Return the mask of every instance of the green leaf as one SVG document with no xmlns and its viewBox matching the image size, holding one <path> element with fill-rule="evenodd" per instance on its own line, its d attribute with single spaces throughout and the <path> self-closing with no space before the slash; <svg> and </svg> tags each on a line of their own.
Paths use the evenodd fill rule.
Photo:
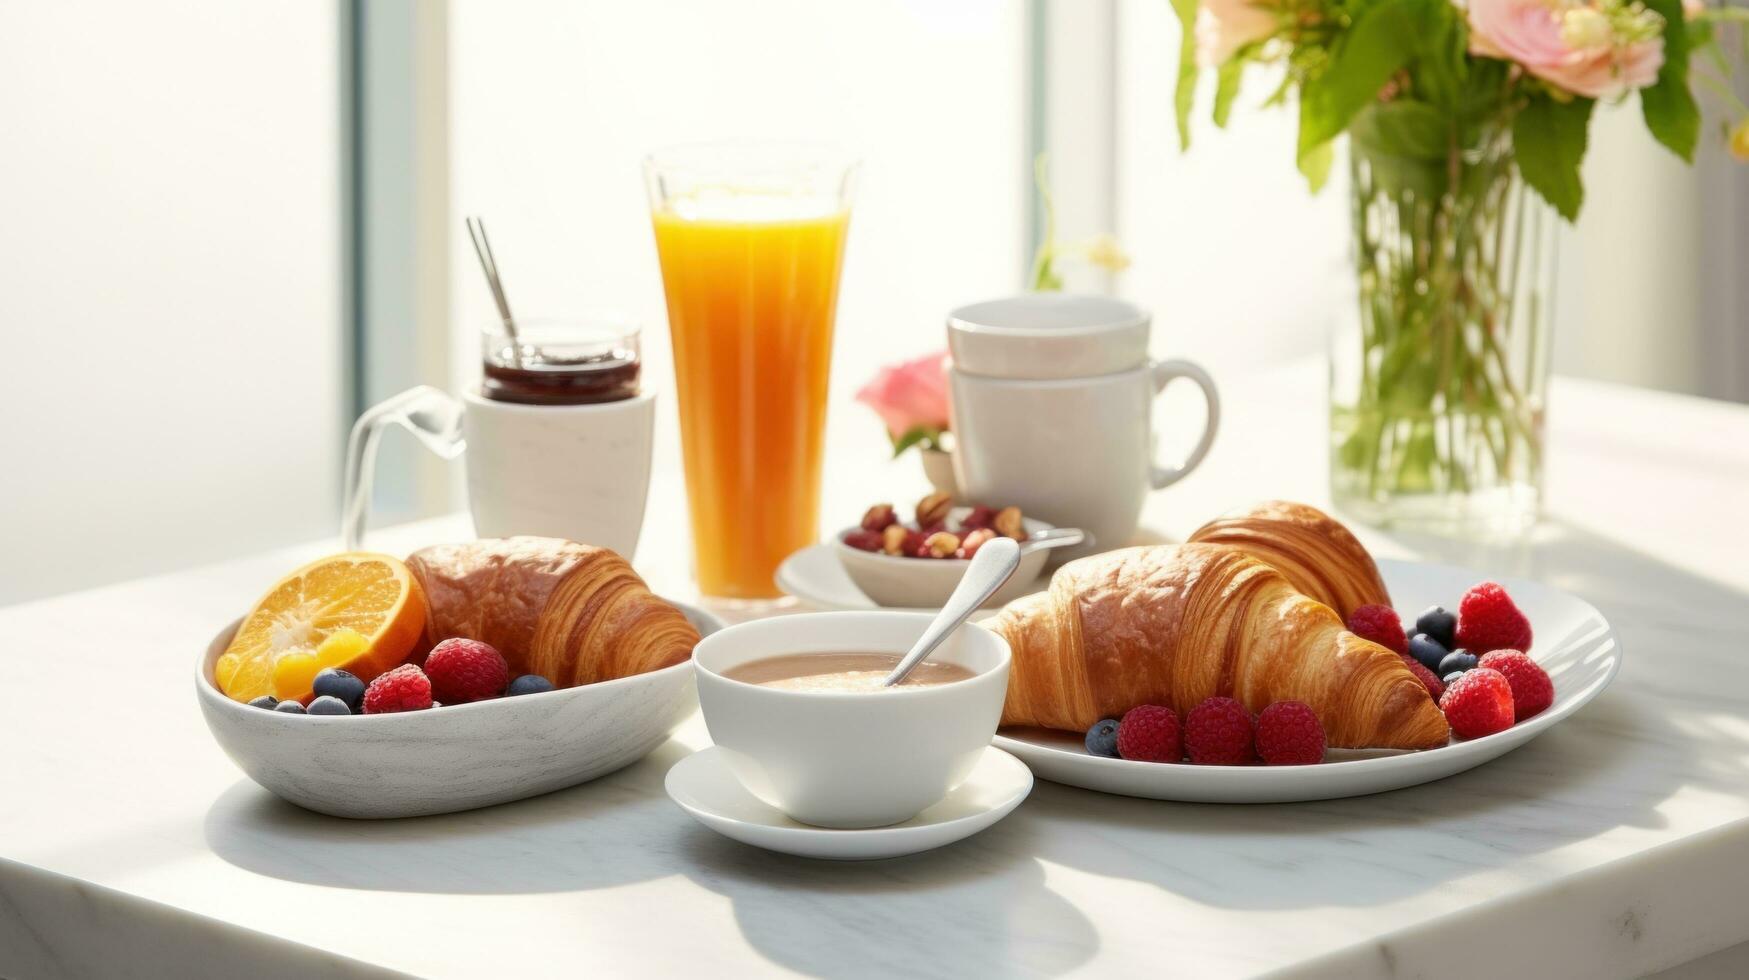
<svg viewBox="0 0 1749 980">
<path fill-rule="evenodd" d="M 1349 128 L 1350 135 L 1370 152 L 1417 159 L 1445 160 L 1450 149 L 1452 123 L 1448 115 L 1426 103 L 1405 99 L 1401 99 L 1388 103 L 1376 103 L 1365 108 L 1355 116 Z"/>
<path fill-rule="evenodd" d="M 1523 179 L 1569 221 L 1576 219 L 1583 200 L 1580 166 L 1587 146 L 1587 129 L 1595 100 L 1579 97 L 1563 103 L 1539 94 L 1515 117 L 1512 128 L 1517 165 Z"/>
<path fill-rule="evenodd" d="M 1171 0 L 1181 25 L 1181 40 L 1178 71 L 1174 99 L 1176 124 L 1182 151 L 1190 147 L 1190 118 L 1194 102 L 1198 71 L 1195 55 L 1195 22 L 1199 0 Z"/>
<path fill-rule="evenodd" d="M 1332 142 L 1326 141 L 1300 157 L 1298 161 L 1299 168 L 1307 180 L 1311 193 L 1317 193 L 1325 183 L 1333 163 L 1334 147 Z"/>
<path fill-rule="evenodd" d="M 1227 124 L 1232 106 L 1239 91 L 1244 62 L 1237 58 L 1233 58 L 1221 65 L 1217 73 L 1217 86 L 1213 110 L 1213 120 L 1217 127 L 1224 128 Z"/>
<path fill-rule="evenodd" d="M 1640 91 L 1642 113 L 1651 134 L 1684 161 L 1692 162 L 1700 131 L 1701 119 L 1699 109 L 1688 84 L 1690 41 L 1681 0 L 1645 0 L 1645 5 L 1664 17 L 1664 59 L 1655 84 Z"/>
<path fill-rule="evenodd" d="M 909 449 L 920 445 L 926 448 L 936 448 L 940 441 L 943 429 L 920 425 L 912 428 L 900 436 L 892 439 L 893 449 L 893 457 L 896 458 Z"/>
<path fill-rule="evenodd" d="M 1310 179 L 1316 170 L 1316 160 L 1308 167 L 1308 158 L 1346 129 L 1357 112 L 1376 99 L 1388 80 L 1409 61 L 1416 48 L 1417 24 L 1424 6 L 1423 0 L 1383 0 L 1364 11 L 1333 50 L 1330 63 L 1302 84 L 1298 152 L 1300 168 Z"/>
</svg>

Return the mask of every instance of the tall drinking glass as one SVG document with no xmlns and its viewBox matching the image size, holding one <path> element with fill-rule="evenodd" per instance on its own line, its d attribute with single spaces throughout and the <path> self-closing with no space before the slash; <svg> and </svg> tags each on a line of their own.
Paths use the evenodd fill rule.
<svg viewBox="0 0 1749 980">
<path fill-rule="evenodd" d="M 854 160 L 827 148 L 724 144 L 681 147 L 653 153 L 644 164 L 672 338 L 696 573 L 703 595 L 728 599 L 761 600 L 779 596 L 772 576 L 783 557 L 817 541 L 823 442 L 835 309 L 855 172 Z"/>
</svg>

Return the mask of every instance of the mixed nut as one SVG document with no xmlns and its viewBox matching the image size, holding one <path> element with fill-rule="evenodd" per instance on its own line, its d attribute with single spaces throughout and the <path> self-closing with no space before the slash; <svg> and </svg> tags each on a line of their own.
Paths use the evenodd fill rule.
<svg viewBox="0 0 1749 980">
<path fill-rule="evenodd" d="M 1025 542 L 1027 536 L 1020 508 L 1011 506 L 998 509 L 982 505 L 973 506 L 950 531 L 948 524 L 954 501 L 948 493 L 935 492 L 921 499 L 914 507 L 914 523 L 908 525 L 900 521 L 892 504 L 883 502 L 870 507 L 865 513 L 858 529 L 849 532 L 842 538 L 846 545 L 861 550 L 903 557 L 968 559 L 985 543 L 999 536 Z"/>
</svg>

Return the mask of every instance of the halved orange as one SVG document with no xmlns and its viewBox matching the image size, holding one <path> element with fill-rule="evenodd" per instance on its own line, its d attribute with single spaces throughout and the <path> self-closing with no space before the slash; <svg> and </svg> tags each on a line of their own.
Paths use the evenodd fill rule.
<svg viewBox="0 0 1749 980">
<path fill-rule="evenodd" d="M 356 552 L 323 558 L 294 571 L 275 584 L 250 610 L 224 654 L 214 664 L 214 679 L 222 693 L 243 703 L 268 694 L 281 700 L 309 698 L 314 675 L 323 667 L 340 667 L 367 681 L 405 661 L 423 637 L 427 605 L 420 585 L 403 562 L 387 555 Z"/>
</svg>

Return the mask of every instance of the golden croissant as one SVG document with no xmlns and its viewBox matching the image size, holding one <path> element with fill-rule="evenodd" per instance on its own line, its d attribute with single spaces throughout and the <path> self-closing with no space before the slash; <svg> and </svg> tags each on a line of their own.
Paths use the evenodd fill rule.
<svg viewBox="0 0 1749 980">
<path fill-rule="evenodd" d="M 679 609 L 651 593 L 639 575 L 616 552 L 557 538 L 516 537 L 428 547 L 410 556 L 407 563 L 427 595 L 427 637 L 434 642 L 453 637 L 467 637 L 491 644 L 508 660 L 512 676 L 537 673 L 563 688 L 658 670 L 685 661 L 701 637 Z"/>
<path fill-rule="evenodd" d="M 1449 733 L 1444 717 L 1426 689 L 1395 652 L 1349 633 L 1331 608 L 1302 594 L 1279 571 L 1232 548 L 1194 544 L 1123 549 L 1070 562 L 1055 573 L 1047 591 L 1012 601 L 990 625 L 1011 644 L 1013 659 L 1002 723 L 1078 731 L 1141 704 L 1167 705 L 1182 715 L 1209 696 L 1232 696 L 1254 713 L 1277 700 L 1302 700 L 1318 714 L 1331 747 L 1421 749 L 1445 744 Z"/>
<path fill-rule="evenodd" d="M 1282 574 L 1299 592 L 1333 608 L 1345 622 L 1356 608 L 1370 604 L 1391 605 L 1388 591 L 1370 554 L 1344 525 L 1317 509 L 1304 504 L 1281 501 L 1269 501 L 1241 511 L 1232 512 L 1204 525 L 1191 535 L 1188 541 L 1232 548 L 1269 564 Z"/>
</svg>

